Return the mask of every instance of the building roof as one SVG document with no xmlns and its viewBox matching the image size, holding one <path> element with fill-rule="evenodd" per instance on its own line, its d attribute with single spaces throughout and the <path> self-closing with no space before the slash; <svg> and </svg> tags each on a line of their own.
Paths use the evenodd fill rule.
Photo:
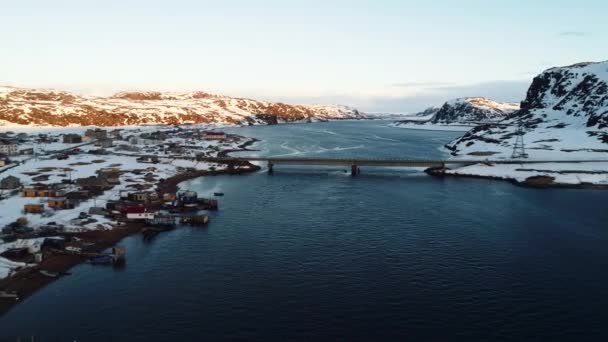
<svg viewBox="0 0 608 342">
<path fill-rule="evenodd" d="M 1 180 L 0 181 L 0 182 L 11 181 L 20 181 L 19 178 L 18 178 L 14 176 L 10 175 L 6 177 Z"/>
<path fill-rule="evenodd" d="M 16 143 L 14 141 L 6 139 L 0 139 L 0 145 L 16 145 Z"/>
</svg>

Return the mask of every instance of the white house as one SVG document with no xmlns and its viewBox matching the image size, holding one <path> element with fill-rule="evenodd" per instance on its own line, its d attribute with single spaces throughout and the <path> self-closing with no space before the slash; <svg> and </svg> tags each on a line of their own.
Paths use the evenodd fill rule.
<svg viewBox="0 0 608 342">
<path fill-rule="evenodd" d="M 0 140 L 0 153 L 6 154 L 9 155 L 13 155 L 18 154 L 17 146 L 14 142 L 10 140 L 9 140 L 4 139 Z"/>
<path fill-rule="evenodd" d="M 141 213 L 127 213 L 127 219 L 138 220 L 154 219 L 155 215 L 155 213 L 153 212 L 145 212 Z"/>
</svg>

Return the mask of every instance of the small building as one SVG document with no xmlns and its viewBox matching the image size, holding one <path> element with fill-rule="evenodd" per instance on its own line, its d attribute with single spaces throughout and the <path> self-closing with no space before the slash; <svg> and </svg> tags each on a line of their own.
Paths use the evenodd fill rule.
<svg viewBox="0 0 608 342">
<path fill-rule="evenodd" d="M 147 155 L 149 156 L 142 156 L 136 159 L 138 161 L 136 162 L 145 163 L 157 163 L 159 162 L 159 158 L 157 156 L 151 155 Z"/>
<path fill-rule="evenodd" d="M 119 179 L 121 172 L 121 170 L 117 168 L 104 168 L 96 171 L 97 175 L 98 178 L 104 181 L 110 186 L 112 186 L 120 184 L 120 180 Z"/>
<path fill-rule="evenodd" d="M 95 142 L 95 146 L 103 148 L 108 148 L 112 147 L 113 143 L 113 139 L 107 138 L 103 139 L 99 139 Z"/>
<path fill-rule="evenodd" d="M 81 190 L 77 191 L 72 191 L 65 194 L 65 198 L 74 202 L 79 201 L 86 200 L 90 198 L 91 198 L 91 194 L 89 191 L 85 190 Z"/>
<path fill-rule="evenodd" d="M 76 183 L 82 190 L 95 191 L 103 191 L 111 189 L 113 186 L 108 183 L 105 178 L 92 176 L 91 177 L 83 178 L 76 179 Z"/>
<path fill-rule="evenodd" d="M 187 151 L 186 150 L 183 146 L 174 145 L 170 145 L 165 151 L 171 154 L 183 154 Z"/>
<path fill-rule="evenodd" d="M 44 188 L 24 188 L 22 191 L 22 197 L 60 197 L 63 195 L 63 191 L 54 189 Z"/>
<path fill-rule="evenodd" d="M 177 199 L 175 193 L 164 193 L 162 199 L 166 202 L 171 202 Z"/>
<path fill-rule="evenodd" d="M 163 141 L 167 139 L 168 137 L 167 133 L 160 131 L 156 131 L 154 132 L 141 134 L 140 137 L 146 139 L 159 141 Z"/>
<path fill-rule="evenodd" d="M 16 137 L 19 142 L 24 142 L 28 140 L 29 136 L 27 133 L 18 133 Z"/>
<path fill-rule="evenodd" d="M 122 215 L 126 216 L 127 214 L 140 213 L 144 213 L 147 211 L 146 207 L 142 206 L 124 206 L 119 208 L 119 210 Z"/>
<path fill-rule="evenodd" d="M 5 139 L 0 139 L 0 153 L 3 153 L 7 155 L 14 155 L 18 153 L 17 146 L 17 145 L 13 140 Z"/>
<path fill-rule="evenodd" d="M 22 155 L 33 155 L 34 153 L 34 149 L 32 148 L 28 148 L 20 150 L 19 149 L 19 154 Z"/>
<path fill-rule="evenodd" d="M 48 207 L 54 209 L 72 209 L 75 207 L 74 203 L 70 200 L 64 197 L 61 197 L 57 198 L 49 198 L 48 203 Z"/>
<path fill-rule="evenodd" d="M 153 212 L 145 212 L 141 213 L 128 213 L 126 216 L 127 219 L 134 220 L 150 220 L 154 219 L 155 215 L 155 213 Z"/>
<path fill-rule="evenodd" d="M 196 192 L 192 191 L 184 191 L 186 192 L 178 193 L 178 197 L 179 201 L 183 204 L 194 204 L 198 202 L 198 195 Z"/>
<path fill-rule="evenodd" d="M 128 194 L 128 198 L 130 201 L 139 202 L 147 202 L 149 199 L 149 194 L 145 192 L 138 192 L 134 193 L 130 193 Z"/>
<path fill-rule="evenodd" d="M 7 164 L 6 160 L 2 159 L 0 159 L 0 167 L 3 167 L 7 165 Z"/>
<path fill-rule="evenodd" d="M 21 185 L 19 178 L 18 178 L 14 176 L 7 176 L 0 181 L 0 189 L 7 190 L 15 189 L 20 187 Z"/>
<path fill-rule="evenodd" d="M 129 207 L 122 207 L 119 212 L 128 219 L 133 220 L 150 220 L 155 218 L 156 212 L 150 211 L 145 207 L 141 206 L 133 206 Z"/>
<path fill-rule="evenodd" d="M 104 216 L 107 214 L 107 210 L 105 208 L 101 207 L 90 207 L 89 210 L 89 215 L 99 215 Z"/>
<path fill-rule="evenodd" d="M 64 134 L 63 137 L 63 143 L 71 144 L 82 143 L 82 138 L 80 135 L 76 134 Z"/>
<path fill-rule="evenodd" d="M 36 214 L 40 214 L 44 212 L 44 205 L 40 204 L 25 204 L 24 207 L 24 213 Z"/>
<path fill-rule="evenodd" d="M 94 140 L 100 140 L 107 139 L 108 135 L 107 136 L 107 131 L 99 128 L 95 128 L 97 129 L 88 129 L 85 133 L 85 139 L 89 141 Z"/>
<path fill-rule="evenodd" d="M 224 132 L 218 131 L 206 131 L 203 136 L 205 140 L 222 140 L 226 139 L 226 135 Z"/>
</svg>

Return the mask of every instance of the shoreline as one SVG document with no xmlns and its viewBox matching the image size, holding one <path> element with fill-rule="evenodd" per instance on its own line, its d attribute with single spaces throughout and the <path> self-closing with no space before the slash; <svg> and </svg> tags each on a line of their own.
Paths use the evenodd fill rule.
<svg viewBox="0 0 608 342">
<path fill-rule="evenodd" d="M 608 190 L 608 184 L 603 184 L 583 183 L 577 184 L 557 183 L 553 182 L 553 177 L 547 176 L 537 176 L 531 177 L 523 181 L 519 181 L 513 178 L 509 178 L 494 176 L 489 176 L 470 174 L 444 173 L 437 169 L 431 168 L 427 168 L 424 172 L 433 177 L 446 178 L 469 178 L 490 180 L 494 180 L 511 183 L 513 185 L 526 188 L 545 189 L 579 189 Z"/>
<path fill-rule="evenodd" d="M 34 293 L 66 275 L 74 267 L 86 262 L 89 257 L 73 254 L 60 254 L 54 253 L 45 258 L 40 264 L 31 267 L 27 267 L 9 277 L 0 280 L 0 292 L 15 293 L 19 296 L 18 300 L 0 297 L 0 317 L 1 317 Z M 95 241 L 90 251 L 94 253 L 99 253 L 109 248 L 114 247 L 124 239 L 140 233 L 145 226 L 142 222 L 129 222 L 123 226 L 116 226 L 110 230 L 94 230 L 83 232 L 58 234 L 58 236 L 67 236 L 76 237 L 88 241 Z M 179 173 L 162 181 L 157 182 L 157 192 L 161 194 L 167 192 L 176 192 L 179 188 L 179 184 L 199 177 L 223 175 L 241 175 L 256 172 L 261 169 L 259 166 L 247 162 L 234 165 L 228 164 L 228 168 L 220 170 L 200 170 L 193 172 Z M 227 150 L 219 152 L 224 154 L 241 151 L 252 151 L 246 148 L 259 140 L 253 138 L 240 145 L 238 149 Z M 51 277 L 41 274 L 41 270 L 60 274 L 56 277 Z"/>
</svg>

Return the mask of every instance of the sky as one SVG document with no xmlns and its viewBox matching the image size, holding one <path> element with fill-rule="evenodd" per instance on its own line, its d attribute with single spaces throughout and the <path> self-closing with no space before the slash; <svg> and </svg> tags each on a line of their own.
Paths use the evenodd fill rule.
<svg viewBox="0 0 608 342">
<path fill-rule="evenodd" d="M 208 0 L 136 1 L 0 0 L 0 85 L 54 88 L 95 95 L 104 95 L 123 90 L 189 91 L 201 90 L 235 96 L 303 103 L 341 103 L 374 112 L 412 112 L 456 97 L 487 96 L 502 101 L 521 101 L 532 78 L 544 69 L 586 61 L 608 60 L 608 25 L 605 20 L 608 4 L 606 0 L 415 0 Z"/>
</svg>

